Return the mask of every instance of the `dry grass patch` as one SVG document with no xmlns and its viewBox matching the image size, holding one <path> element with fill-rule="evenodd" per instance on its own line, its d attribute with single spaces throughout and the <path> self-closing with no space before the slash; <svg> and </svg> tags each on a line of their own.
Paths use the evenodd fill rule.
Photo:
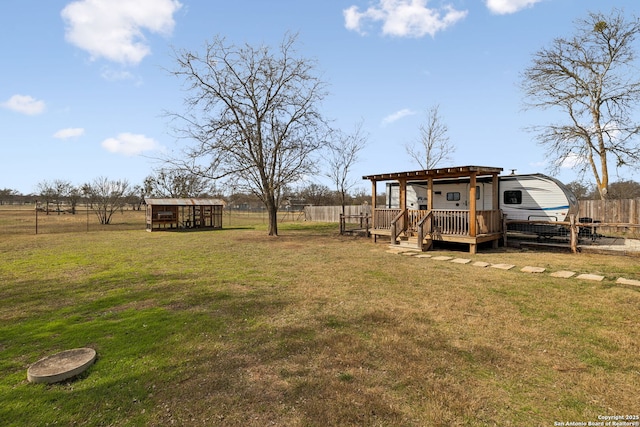
<svg viewBox="0 0 640 427">
<path fill-rule="evenodd" d="M 190 233 L 115 232 L 29 238 L 0 242 L 0 249 L 11 261 L 0 265 L 0 314 L 1 369 L 8 374 L 0 383 L 1 417 L 11 425 L 42 424 L 54 407 L 61 407 L 59 421 L 66 424 L 107 425 L 192 425 L 259 426 L 394 425 L 421 426 L 550 425 L 559 420 L 596 420 L 597 415 L 636 412 L 640 375 L 637 321 L 640 291 L 615 285 L 609 277 L 639 273 L 624 257 L 491 251 L 471 257 L 476 260 L 591 272 L 594 265 L 608 275 L 602 284 L 553 278 L 546 273 L 534 275 L 387 254 L 387 246 L 362 239 L 338 236 L 333 226 L 298 224 L 283 228 L 281 237 L 271 238 L 259 228 Z M 100 358 L 81 380 L 42 388 L 25 383 L 24 374 L 28 363 L 53 350 L 83 345 L 96 347 Z M 18 401 L 32 402 L 29 410 Z"/>
</svg>

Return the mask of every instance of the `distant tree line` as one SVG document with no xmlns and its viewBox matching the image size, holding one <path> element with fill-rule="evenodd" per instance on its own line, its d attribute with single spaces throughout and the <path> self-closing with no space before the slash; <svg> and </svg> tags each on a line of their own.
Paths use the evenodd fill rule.
<svg viewBox="0 0 640 427">
<path fill-rule="evenodd" d="M 621 180 L 609 184 L 607 198 L 610 199 L 636 199 L 640 198 L 640 183 L 632 180 Z M 576 181 L 574 181 L 567 184 L 567 185 L 579 200 L 590 200 L 601 199 L 601 195 L 596 184 L 586 184 Z"/>
<path fill-rule="evenodd" d="M 140 211 L 146 197 L 165 198 L 189 198 L 193 197 L 221 199 L 227 201 L 227 209 L 238 210 L 261 210 L 265 208 L 260 198 L 250 193 L 231 191 L 222 192 L 200 177 L 174 171 L 163 170 L 145 178 L 143 185 L 131 185 L 125 180 L 112 180 L 104 177 L 100 177 L 91 182 L 76 186 L 65 180 L 42 181 L 37 186 L 37 191 L 26 195 L 9 188 L 0 189 L 0 205 L 33 204 L 37 201 L 42 211 L 48 214 L 76 213 L 76 208 L 80 204 L 89 206 L 103 223 L 109 223 L 110 217 L 116 211 L 127 208 Z M 348 192 L 343 190 L 335 190 L 323 184 L 308 183 L 296 188 L 285 187 L 279 208 L 289 210 L 300 209 L 305 206 L 326 206 L 357 205 L 371 202 L 371 195 L 363 188 L 355 188 Z M 640 182 L 629 180 L 620 180 L 609 185 L 609 199 L 640 199 Z M 600 194 L 595 184 L 591 184 L 574 181 L 566 185 L 581 200 L 600 199 Z M 378 195 L 377 205 L 384 205 L 384 195 Z"/>
<path fill-rule="evenodd" d="M 264 210 L 264 204 L 256 194 L 233 191 L 221 192 L 208 179 L 183 171 L 162 169 L 146 177 L 142 185 L 131 185 L 127 180 L 115 180 L 104 177 L 100 177 L 81 185 L 74 185 L 69 181 L 58 179 L 39 182 L 35 192 L 24 196 L 18 190 L 6 189 L 0 190 L 0 205 L 34 204 L 38 202 L 38 208 L 46 214 L 76 214 L 78 205 L 87 206 L 98 218 L 101 224 L 109 224 L 114 213 L 125 208 L 138 210 L 142 208 L 145 198 L 218 198 L 226 201 L 228 210 Z M 348 193 L 343 187 L 335 191 L 323 184 L 309 183 L 296 188 L 284 187 L 279 208 L 285 210 L 299 210 L 308 205 L 321 206 L 357 205 L 371 202 L 371 195 L 364 190 L 357 188 Z"/>
</svg>

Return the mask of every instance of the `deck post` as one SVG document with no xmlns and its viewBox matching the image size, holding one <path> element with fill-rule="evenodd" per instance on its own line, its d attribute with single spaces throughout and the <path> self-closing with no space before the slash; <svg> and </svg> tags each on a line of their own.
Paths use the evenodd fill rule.
<svg viewBox="0 0 640 427">
<path fill-rule="evenodd" d="M 377 193 L 376 195 L 377 187 L 377 181 L 375 180 L 371 180 L 372 186 L 372 191 L 371 212 L 372 219 L 371 223 L 371 227 L 375 230 L 376 226 L 375 219 L 376 216 L 375 213 L 377 205 L 376 206 L 377 198 Z M 377 235 L 373 234 L 374 243 L 375 242 L 377 241 Z"/>
<path fill-rule="evenodd" d="M 406 189 L 407 185 L 407 179 L 400 179 L 399 182 L 400 186 L 399 191 L 399 198 L 400 208 L 403 213 L 402 224 L 403 230 L 400 231 L 405 233 L 407 229 L 408 219 L 408 215 L 406 195 L 407 195 Z"/>
<path fill-rule="evenodd" d="M 577 253 L 578 251 L 578 233 L 579 229 L 576 223 L 576 216 L 574 215 L 570 215 L 570 242 L 571 252 L 573 253 Z"/>
<path fill-rule="evenodd" d="M 476 199 L 476 172 L 470 174 L 469 200 L 469 233 L 470 237 L 477 237 L 477 222 Z"/>
</svg>

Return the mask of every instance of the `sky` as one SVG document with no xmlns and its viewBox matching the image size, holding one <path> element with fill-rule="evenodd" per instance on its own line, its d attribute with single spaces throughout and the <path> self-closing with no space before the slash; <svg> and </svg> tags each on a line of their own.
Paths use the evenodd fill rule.
<svg viewBox="0 0 640 427">
<path fill-rule="evenodd" d="M 448 166 L 480 165 L 504 168 L 504 173 L 550 173 L 545 151 L 526 129 L 552 119 L 547 113 L 524 111 L 520 77 L 538 50 L 549 47 L 554 38 L 572 36 L 576 19 L 587 17 L 588 12 L 610 12 L 614 7 L 640 17 L 640 2 L 633 0 L 249 0 L 2 0 L 0 7 L 0 50 L 3 54 L 0 79 L 0 189 L 12 189 L 24 194 L 36 193 L 39 183 L 63 180 L 79 186 L 100 177 L 125 180 L 136 186 L 163 164 L 157 160 L 181 147 L 172 134 L 166 112 L 183 113 L 186 94 L 181 82 L 169 72 L 177 69 L 175 50 L 202 52 L 206 42 L 223 35 L 229 43 L 278 46 L 287 33 L 297 34 L 297 54 L 317 61 L 317 73 L 328 85 L 329 92 L 320 109 L 334 126 L 349 134 L 360 122 L 368 142 L 350 173 L 355 181 L 364 175 L 420 169 L 405 151 L 405 146 L 416 141 L 429 109 L 437 105 L 455 151 Z M 554 176 L 567 183 L 576 179 L 576 173 L 567 167 Z M 611 179 L 640 179 L 638 171 L 625 169 Z M 310 182 L 330 185 L 328 179 L 309 176 Z M 358 186 L 368 191 L 371 185 L 363 180 Z"/>
</svg>

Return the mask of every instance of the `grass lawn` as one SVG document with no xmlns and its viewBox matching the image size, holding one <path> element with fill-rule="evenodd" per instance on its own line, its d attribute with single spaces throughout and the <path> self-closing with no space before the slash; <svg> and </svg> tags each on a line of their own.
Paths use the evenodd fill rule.
<svg viewBox="0 0 640 427">
<path fill-rule="evenodd" d="M 598 416 L 640 414 L 640 328 L 640 287 L 615 285 L 616 277 L 640 280 L 639 258 L 599 255 L 486 250 L 476 255 L 453 253 L 479 261 L 516 264 L 517 268 L 506 271 L 385 253 L 388 245 L 361 238 L 338 236 L 336 224 L 281 223 L 279 238 L 268 237 L 264 223 L 200 232 L 153 232 L 129 230 L 3 236 L 0 240 L 0 413 L 1 426 L 85 425 L 90 426 L 144 426 L 148 425 L 301 426 L 552 426 L 556 422 L 598 421 Z M 88 346 L 98 353 L 96 364 L 75 380 L 49 385 L 27 383 L 25 373 L 30 364 L 57 351 Z M 552 278 L 548 273 L 527 274 L 517 271 L 527 265 L 605 275 L 604 282 Z"/>
</svg>

